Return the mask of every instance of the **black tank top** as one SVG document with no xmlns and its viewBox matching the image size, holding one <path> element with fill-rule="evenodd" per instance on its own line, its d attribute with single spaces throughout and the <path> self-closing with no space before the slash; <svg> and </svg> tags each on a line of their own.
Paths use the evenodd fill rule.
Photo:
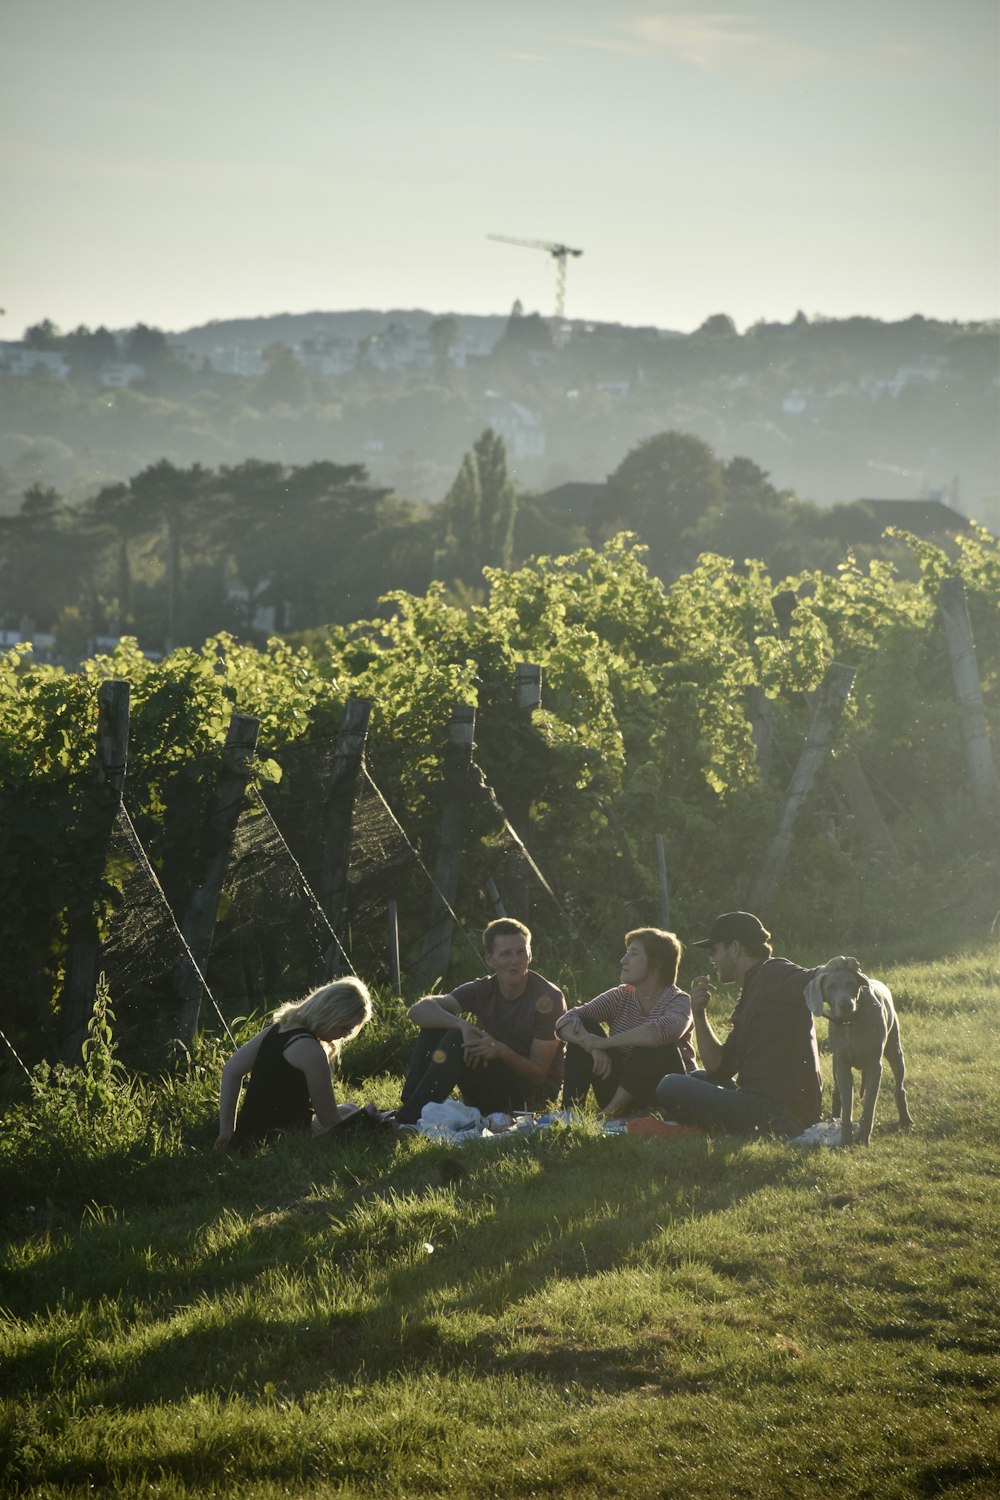
<svg viewBox="0 0 1000 1500">
<path fill-rule="evenodd" d="M 316 1040 L 313 1033 L 304 1027 L 282 1031 L 278 1023 L 274 1023 L 265 1033 L 246 1087 L 232 1146 L 238 1149 L 287 1129 L 304 1129 L 309 1127 L 312 1112 L 307 1082 L 303 1072 L 289 1063 L 284 1056 L 286 1047 L 301 1036 Z"/>
</svg>

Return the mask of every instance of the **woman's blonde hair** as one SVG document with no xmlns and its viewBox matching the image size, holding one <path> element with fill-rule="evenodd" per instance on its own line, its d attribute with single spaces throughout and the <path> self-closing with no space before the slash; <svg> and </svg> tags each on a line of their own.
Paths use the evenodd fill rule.
<svg viewBox="0 0 1000 1500">
<path fill-rule="evenodd" d="M 274 1010 L 272 1020 L 283 1025 L 294 1023 L 315 1033 L 343 1027 L 351 1028 L 342 1036 L 330 1044 L 335 1051 L 344 1042 L 356 1036 L 372 1015 L 372 1001 L 367 987 L 356 977 L 346 977 L 317 988 L 300 1001 L 287 1003 Z"/>
</svg>

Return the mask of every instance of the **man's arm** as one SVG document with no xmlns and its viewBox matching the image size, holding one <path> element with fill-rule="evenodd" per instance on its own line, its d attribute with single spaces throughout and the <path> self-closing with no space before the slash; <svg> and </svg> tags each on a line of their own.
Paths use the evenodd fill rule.
<svg viewBox="0 0 1000 1500">
<path fill-rule="evenodd" d="M 557 1038 L 534 1039 L 528 1056 L 519 1053 L 504 1043 L 482 1032 L 479 1039 L 469 1043 L 465 1050 L 467 1060 L 477 1059 L 486 1062 L 498 1062 L 527 1082 L 540 1085 L 546 1081 L 560 1043 Z"/>
<path fill-rule="evenodd" d="M 707 1006 L 714 990 L 707 976 L 700 976 L 692 982 L 690 994 L 698 1053 L 704 1069 L 710 1073 L 716 1072 L 722 1063 L 723 1044 L 715 1033 L 707 1016 Z"/>
<path fill-rule="evenodd" d="M 452 993 L 441 996 L 426 996 L 414 1003 L 408 1010 L 408 1017 L 418 1026 L 425 1029 L 460 1029 L 467 1044 L 484 1036 L 482 1030 L 460 1013 L 460 1002 Z"/>
</svg>

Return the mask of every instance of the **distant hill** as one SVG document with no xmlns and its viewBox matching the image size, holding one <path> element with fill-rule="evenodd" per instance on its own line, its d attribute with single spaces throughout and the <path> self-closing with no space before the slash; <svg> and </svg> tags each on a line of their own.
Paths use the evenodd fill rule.
<svg viewBox="0 0 1000 1500">
<path fill-rule="evenodd" d="M 438 313 L 422 309 L 391 309 L 382 310 L 364 309 L 286 313 L 236 319 L 215 320 L 171 333 L 169 337 L 196 352 L 208 352 L 216 345 L 238 343 L 250 348 L 265 348 L 269 343 L 282 342 L 295 346 L 304 339 L 332 333 L 359 340 L 384 329 L 391 323 L 404 326 L 414 334 L 424 334 L 435 320 L 446 316 L 454 319 L 460 335 L 477 335 L 494 342 L 499 340 L 508 324 L 509 314 L 478 315 L 454 312 Z M 604 330 L 614 333 L 676 338 L 686 337 L 681 331 L 613 324 L 597 323 L 590 320 L 566 319 L 565 326 L 574 332 Z"/>
<path fill-rule="evenodd" d="M 656 433 L 681 432 L 701 437 L 722 460 L 745 455 L 771 475 L 776 486 L 826 505 L 858 498 L 944 498 L 959 511 L 996 526 L 1000 517 L 1000 436 L 997 423 L 1000 323 L 948 323 L 916 315 L 894 322 L 797 316 L 787 324 L 759 322 L 740 333 L 726 313 L 713 314 L 694 333 L 574 320 L 559 328 L 541 316 L 442 314 L 419 308 L 368 308 L 217 320 L 164 335 L 139 325 L 111 343 L 125 363 L 106 369 L 108 334 L 39 325 L 25 343 L 0 345 L 0 513 L 16 511 L 28 486 L 41 482 L 75 499 L 165 458 L 176 464 L 232 465 L 252 458 L 365 464 L 376 481 L 412 501 L 439 502 L 476 436 L 489 425 L 504 438 L 514 480 L 522 490 L 549 491 L 569 482 L 601 483 L 636 445 Z M 452 319 L 454 342 L 427 335 Z M 285 345 L 294 354 L 261 357 L 273 345 Z"/>
<path fill-rule="evenodd" d="M 416 335 L 425 333 L 439 315 L 423 309 L 392 309 L 386 310 L 356 309 L 341 311 L 314 311 L 306 313 L 286 313 L 237 319 L 215 320 L 180 331 L 170 336 L 196 352 L 208 352 L 217 345 L 237 343 L 253 348 L 263 348 L 272 343 L 281 342 L 294 346 L 307 338 L 334 333 L 358 340 L 381 330 L 391 323 L 403 325 Z M 453 313 L 461 332 L 477 332 L 499 340 L 507 323 L 506 315 L 470 315 Z"/>
</svg>

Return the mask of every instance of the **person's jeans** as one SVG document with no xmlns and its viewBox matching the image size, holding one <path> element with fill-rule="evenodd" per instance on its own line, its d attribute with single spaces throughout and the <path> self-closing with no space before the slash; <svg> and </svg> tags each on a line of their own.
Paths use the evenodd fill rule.
<svg viewBox="0 0 1000 1500">
<path fill-rule="evenodd" d="M 800 1133 L 799 1128 L 784 1109 L 765 1096 L 741 1091 L 731 1080 L 714 1081 L 704 1071 L 684 1076 L 669 1075 L 663 1078 L 656 1089 L 657 1101 L 665 1118 L 680 1123 L 697 1125 L 707 1130 L 738 1134 L 765 1134 L 790 1138 Z"/>
<path fill-rule="evenodd" d="M 684 1073 L 683 1062 L 676 1046 L 636 1047 L 627 1051 L 608 1051 L 603 1054 L 611 1060 L 611 1071 L 605 1079 L 594 1076 L 593 1055 L 580 1046 L 568 1042 L 566 1052 L 563 1097 L 563 1109 L 580 1108 L 591 1085 L 599 1108 L 605 1108 L 619 1087 L 630 1095 L 633 1104 L 641 1108 L 651 1108 L 655 1102 L 657 1085 L 664 1074 Z M 604 1029 L 597 1023 L 584 1021 L 585 1028 L 594 1035 L 605 1035 Z"/>
<path fill-rule="evenodd" d="M 457 1028 L 423 1028 L 420 1032 L 410 1060 L 402 1091 L 402 1106 L 394 1115 L 398 1124 L 417 1123 L 425 1103 L 444 1102 L 457 1086 L 465 1103 L 478 1109 L 484 1116 L 496 1111 L 510 1112 L 527 1108 L 526 1099 L 532 1091 L 526 1082 L 501 1063 L 489 1062 L 480 1067 L 470 1068 L 464 1061 L 462 1032 Z"/>
</svg>

